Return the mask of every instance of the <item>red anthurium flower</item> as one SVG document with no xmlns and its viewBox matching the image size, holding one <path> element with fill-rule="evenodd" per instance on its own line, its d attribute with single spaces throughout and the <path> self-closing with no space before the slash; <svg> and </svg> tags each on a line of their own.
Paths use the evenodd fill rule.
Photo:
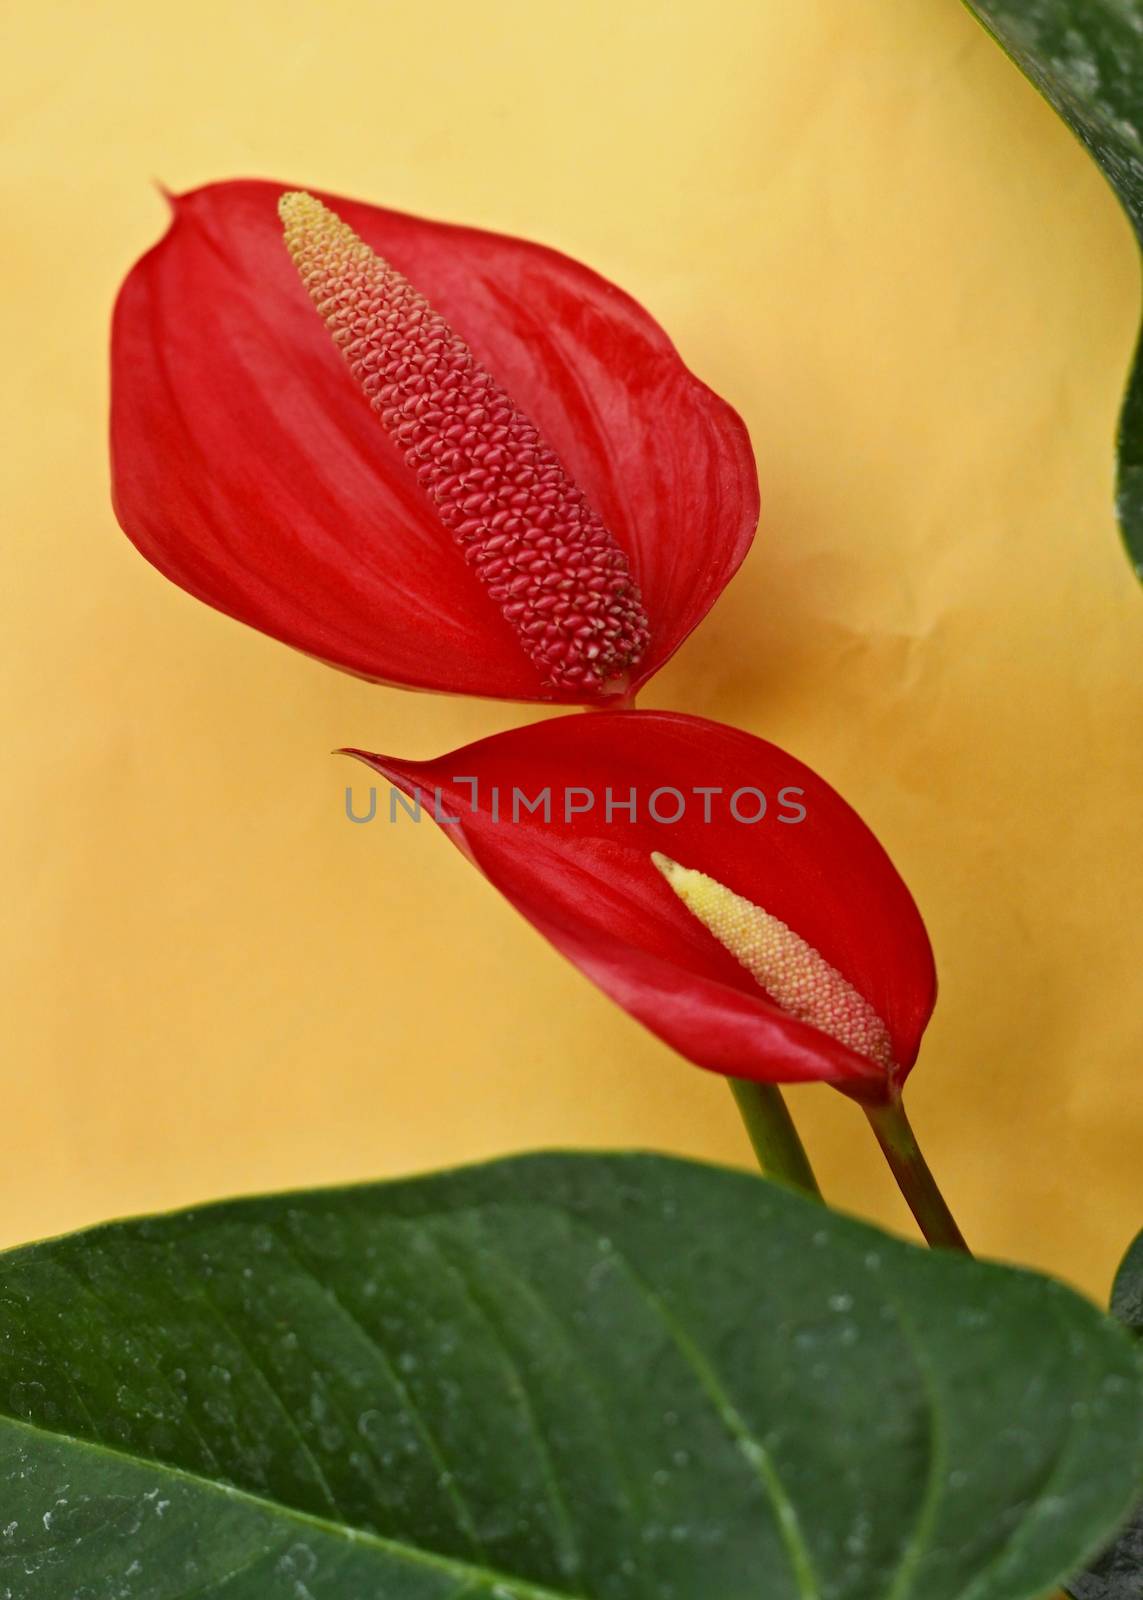
<svg viewBox="0 0 1143 1600">
<path fill-rule="evenodd" d="M 603 712 L 592 717 L 552 720 L 482 740 L 435 761 L 415 762 L 351 750 L 436 819 L 471 860 L 546 937 L 628 1011 L 692 1062 L 729 1076 L 766 1081 L 824 1080 L 870 1103 L 894 1096 L 912 1065 L 935 999 L 935 972 L 926 930 L 906 887 L 872 833 L 845 801 L 809 768 L 772 744 L 723 725 L 673 712 Z M 394 794 L 391 815 L 411 805 Z"/>
<path fill-rule="evenodd" d="M 386 683 L 499 697 L 595 704 L 628 700 L 701 620 L 744 557 L 757 522 L 757 481 L 748 439 L 739 417 L 688 371 L 659 325 L 617 287 L 557 252 L 509 237 L 419 219 L 341 198 L 293 193 L 280 183 L 222 182 L 175 198 L 171 230 L 132 270 L 119 296 L 113 325 L 112 452 L 115 510 L 128 536 L 161 571 L 205 602 L 337 667 Z"/>
</svg>

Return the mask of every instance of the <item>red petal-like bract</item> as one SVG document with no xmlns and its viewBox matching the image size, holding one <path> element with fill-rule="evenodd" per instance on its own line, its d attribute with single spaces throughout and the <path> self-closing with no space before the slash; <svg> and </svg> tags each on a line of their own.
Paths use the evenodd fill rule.
<svg viewBox="0 0 1143 1600">
<path fill-rule="evenodd" d="M 584 717 L 560 718 L 493 736 L 436 760 L 422 763 L 351 750 L 422 806 L 529 921 L 625 1009 L 693 1063 L 727 1075 L 765 1081 L 827 1081 L 861 1099 L 879 1101 L 898 1089 L 913 1063 L 934 1002 L 936 983 L 931 949 L 918 909 L 882 847 L 850 806 L 808 767 L 769 742 L 717 723 L 674 712 L 602 712 Z M 779 1006 L 667 885 L 653 854 L 701 872 L 778 919 L 810 946 L 872 1007 L 888 1034 L 893 1064 L 889 1069 Z M 542 797 L 550 790 L 550 819 Z"/>
<path fill-rule="evenodd" d="M 115 512 L 131 540 L 160 570 L 198 598 L 307 653 L 366 678 L 414 687 L 524 700 L 600 701 L 601 690 L 549 686 L 456 544 L 338 351 L 286 251 L 277 206 L 288 184 L 242 181 L 212 185 L 174 198 L 170 231 L 130 272 L 116 304 L 112 349 L 112 460 Z M 620 289 L 558 252 L 510 237 L 424 220 L 322 193 L 319 198 L 416 287 L 530 420 L 626 555 L 643 599 L 651 635 L 625 686 L 632 693 L 660 667 L 707 612 L 747 552 L 757 520 L 757 482 L 749 441 L 737 415 L 688 371 L 659 325 Z"/>
</svg>

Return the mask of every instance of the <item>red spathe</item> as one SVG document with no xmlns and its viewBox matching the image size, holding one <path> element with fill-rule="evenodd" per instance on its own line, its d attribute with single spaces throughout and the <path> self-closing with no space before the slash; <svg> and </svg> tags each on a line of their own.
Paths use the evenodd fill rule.
<svg viewBox="0 0 1143 1600">
<path fill-rule="evenodd" d="M 865 1099 L 880 1100 L 899 1087 L 912 1066 L 935 1000 L 936 980 L 929 939 L 910 893 L 876 838 L 842 797 L 805 765 L 769 742 L 705 719 L 669 712 L 604 712 L 552 720 L 484 739 L 432 762 L 416 762 L 352 751 L 407 794 L 419 793 L 430 817 L 438 809 L 448 835 L 533 925 L 623 1007 L 696 1065 L 729 1075 L 765 1081 L 824 1080 Z M 816 949 L 870 1003 L 889 1029 L 896 1067 L 891 1081 L 885 1071 L 823 1031 L 782 1011 L 680 901 L 652 863 L 655 850 L 708 875 L 778 918 Z M 761 808 L 753 790 L 766 796 L 765 816 L 750 822 Z M 551 791 L 550 821 L 538 799 Z M 636 816 L 624 809 L 635 790 Z M 536 809 L 513 799 L 518 790 Z"/>
<path fill-rule="evenodd" d="M 144 556 L 191 594 L 278 639 L 357 675 L 410 687 L 525 700 L 550 698 L 511 628 L 490 601 L 374 414 L 312 306 L 284 246 L 276 202 L 291 185 L 251 180 L 215 184 L 174 198 L 170 231 L 131 271 L 119 295 L 113 324 L 111 437 L 114 504 L 120 523 Z M 757 478 L 747 434 L 736 413 L 689 372 L 659 325 L 620 289 L 556 251 L 510 237 L 424 220 L 322 193 L 319 197 L 421 290 L 537 426 L 629 557 L 650 620 L 651 642 L 632 677 L 632 693 L 660 668 L 707 612 L 745 556 L 758 520 Z"/>
</svg>

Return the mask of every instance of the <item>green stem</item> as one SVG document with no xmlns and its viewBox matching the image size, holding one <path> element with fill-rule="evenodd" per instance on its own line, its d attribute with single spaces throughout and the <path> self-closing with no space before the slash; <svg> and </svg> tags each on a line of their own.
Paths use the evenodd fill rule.
<svg viewBox="0 0 1143 1600">
<path fill-rule="evenodd" d="M 899 1098 L 894 1098 L 884 1105 L 866 1105 L 864 1109 L 895 1179 L 925 1238 L 931 1246 L 971 1252 L 925 1160 Z"/>
<path fill-rule="evenodd" d="M 774 1085 L 730 1078 L 729 1083 L 760 1166 L 765 1174 L 818 1200 L 823 1198 L 805 1150 L 781 1093 Z"/>
</svg>

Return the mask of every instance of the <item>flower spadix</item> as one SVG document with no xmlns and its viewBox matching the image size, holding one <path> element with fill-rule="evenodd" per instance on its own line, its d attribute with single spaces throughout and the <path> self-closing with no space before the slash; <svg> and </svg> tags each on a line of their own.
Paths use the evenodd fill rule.
<svg viewBox="0 0 1143 1600">
<path fill-rule="evenodd" d="M 874 1103 L 895 1095 L 913 1063 L 936 995 L 932 955 L 922 920 L 903 882 L 874 836 L 849 805 L 813 771 L 773 744 L 716 723 L 671 712 L 603 712 L 588 718 L 562 718 L 491 737 L 434 761 L 416 762 L 352 751 L 423 809 L 530 922 L 624 1008 L 692 1062 L 728 1075 L 765 1081 L 823 1080 Z"/>
<path fill-rule="evenodd" d="M 112 447 L 115 509 L 126 532 L 154 564 L 197 597 L 313 655 L 368 678 L 420 687 L 514 698 L 599 704 L 634 693 L 701 619 L 746 553 L 757 519 L 757 485 L 748 440 L 737 416 L 687 371 L 661 329 L 627 295 L 562 255 L 518 240 L 427 221 L 282 185 L 247 182 L 214 185 L 176 198 L 170 232 L 130 273 L 118 300 L 113 332 Z"/>
<path fill-rule="evenodd" d="M 373 408 L 439 516 L 539 671 L 543 690 L 624 689 L 650 638 L 647 621 L 627 557 L 538 431 L 461 339 L 401 274 L 362 242 L 344 222 L 309 194 L 294 192 L 279 201 L 287 247 L 311 299 Z"/>
<path fill-rule="evenodd" d="M 651 860 L 683 903 L 786 1013 L 819 1029 L 889 1071 L 892 1065 L 892 1047 L 887 1028 L 868 1001 L 812 946 L 777 917 L 702 872 L 685 867 L 656 851 Z"/>
</svg>

